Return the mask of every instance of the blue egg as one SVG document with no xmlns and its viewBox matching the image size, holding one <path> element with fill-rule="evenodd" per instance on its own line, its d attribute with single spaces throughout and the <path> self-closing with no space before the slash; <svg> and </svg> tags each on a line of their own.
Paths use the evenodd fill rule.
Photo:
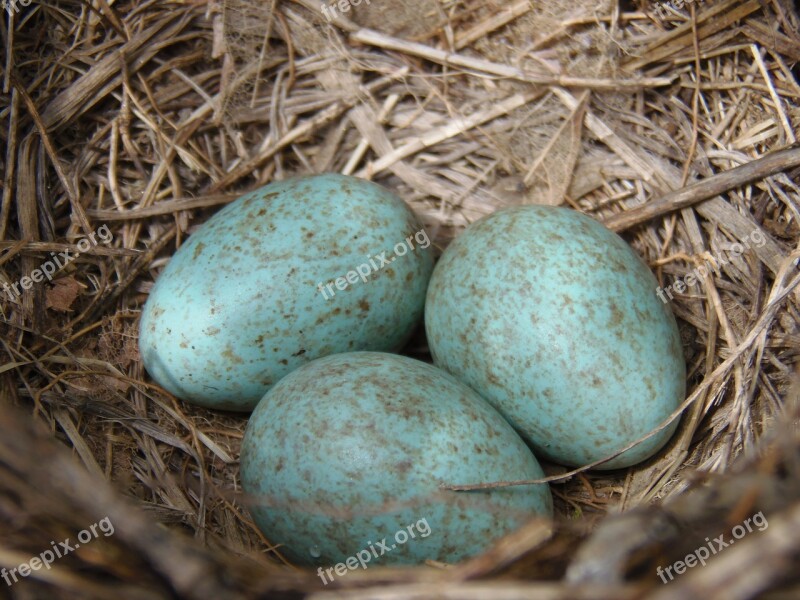
<svg viewBox="0 0 800 600">
<path fill-rule="evenodd" d="M 436 367 L 404 356 L 371 352 L 355 352 L 326 357 L 303 366 L 280 381 L 257 406 L 248 423 L 241 449 L 241 480 L 254 521 L 272 544 L 280 544 L 280 551 L 294 563 L 325 566 L 346 563 L 352 557 L 362 558 L 369 564 L 416 564 L 428 559 L 451 562 L 480 553 L 505 534 L 516 529 L 534 516 L 552 516 L 552 499 L 546 483 L 464 492 L 448 491 L 441 486 L 543 478 L 543 472 L 530 450 L 504 419 L 471 389 Z"/>
<path fill-rule="evenodd" d="M 578 467 L 604 458 L 652 431 L 678 407 L 685 395 L 685 364 L 677 325 L 670 308 L 656 295 L 657 281 L 647 266 L 621 238 L 592 219 L 573 210 L 543 206 L 522 206 L 501 210 L 471 225 L 446 249 L 433 273 L 427 294 L 425 324 L 433 362 L 474 389 L 500 411 L 534 449 L 538 457 Z M 599 468 L 608 469 L 630 466 L 651 456 L 668 441 L 678 422 L 673 424 Z"/>
<path fill-rule="evenodd" d="M 360 350 L 397 351 L 402 348 L 422 316 L 425 293 L 433 263 L 429 237 L 412 211 L 400 198 L 379 185 L 353 177 L 328 174 L 276 182 L 242 196 L 207 220 L 177 251 L 159 277 L 142 311 L 139 343 L 144 366 L 157 383 L 181 399 L 212 408 L 247 411 L 281 378 L 313 359 L 340 352 Z"/>
</svg>

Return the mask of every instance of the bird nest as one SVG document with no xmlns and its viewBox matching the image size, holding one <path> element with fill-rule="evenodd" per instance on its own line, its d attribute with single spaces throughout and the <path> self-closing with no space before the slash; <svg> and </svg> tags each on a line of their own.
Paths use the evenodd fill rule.
<svg viewBox="0 0 800 600">
<path fill-rule="evenodd" d="M 157 3 L 14 0 L 5 3 L 2 36 L 0 274 L 2 323 L 0 389 L 0 598 L 275 598 L 352 599 L 650 598 L 654 599 L 788 597 L 800 584 L 800 475 L 799 292 L 800 174 L 800 19 L 790 0 L 676 0 L 647 3 L 442 0 L 339 0 L 243 0 Z M 193 407 L 167 394 L 144 373 L 136 345 L 140 309 L 164 264 L 198 224 L 243 192 L 293 175 L 328 171 L 372 179 L 396 191 L 421 215 L 438 253 L 469 223 L 503 206 L 531 203 L 572 206 L 620 233 L 655 272 L 680 325 L 689 377 L 679 430 L 665 449 L 647 463 L 610 473 L 545 465 L 557 508 L 554 521 L 534 520 L 483 555 L 460 564 L 358 570 L 325 586 L 313 572 L 286 563 L 277 540 L 264 539 L 248 515 L 239 484 L 238 457 L 247 417 Z M 405 352 L 425 360 L 428 347 L 420 332 Z"/>
</svg>

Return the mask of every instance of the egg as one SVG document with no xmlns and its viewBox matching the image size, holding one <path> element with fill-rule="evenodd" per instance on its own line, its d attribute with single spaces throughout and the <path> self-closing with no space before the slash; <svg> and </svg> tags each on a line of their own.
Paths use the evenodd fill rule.
<svg viewBox="0 0 800 600">
<path fill-rule="evenodd" d="M 429 237 L 410 208 L 386 188 L 358 178 L 333 174 L 324 174 L 273 183 L 242 196 L 207 220 L 176 252 L 158 278 L 141 313 L 139 344 L 143 363 L 155 381 L 176 396 L 199 405 L 226 410 L 250 411 L 272 386 L 290 372 L 313 359 L 332 354 L 354 350 L 399 351 L 422 318 L 425 293 L 433 264 Z"/>
<path fill-rule="evenodd" d="M 434 363 L 471 387 L 498 409 L 542 458 L 570 466 L 581 466 L 603 459 L 654 430 L 679 406 L 685 395 L 685 364 L 677 324 L 669 307 L 656 296 L 657 282 L 650 270 L 624 240 L 588 216 L 566 208 L 530 205 L 503 209 L 470 225 L 444 252 L 433 273 L 426 299 L 425 327 Z M 649 458 L 667 442 L 677 425 L 676 421 L 643 442 L 597 468 L 608 469 L 626 467 Z"/>
<path fill-rule="evenodd" d="M 546 483 L 464 492 L 445 490 L 441 486 L 543 478 L 543 473 L 533 454 L 505 420 L 471 389 L 436 367 L 404 356 L 372 352 L 355 352 L 320 358 L 292 372 L 269 391 L 250 417 L 241 448 L 241 480 L 253 519 L 271 544 L 280 544 L 280 551 L 296 564 L 329 565 L 343 563 L 360 552 L 372 564 L 415 564 L 428 559 L 450 562 L 478 554 L 503 535 L 514 530 L 534 516 L 552 516 L 552 500 Z"/>
</svg>

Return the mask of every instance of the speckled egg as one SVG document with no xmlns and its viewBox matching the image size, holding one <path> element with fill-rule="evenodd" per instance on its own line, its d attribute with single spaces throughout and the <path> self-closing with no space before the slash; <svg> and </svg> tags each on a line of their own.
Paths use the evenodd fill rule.
<svg viewBox="0 0 800 600">
<path fill-rule="evenodd" d="M 264 398 L 251 415 L 241 448 L 241 480 L 252 515 L 265 536 L 291 560 L 300 564 L 335 565 L 360 554 L 371 564 L 420 563 L 427 559 L 452 562 L 478 553 L 534 516 L 552 516 L 552 500 L 546 483 L 466 492 L 447 491 L 439 486 L 541 478 L 544 474 L 532 453 L 501 415 L 469 388 L 436 367 L 404 356 L 371 352 L 355 352 L 326 357 L 307 364 L 284 378 Z"/>
<path fill-rule="evenodd" d="M 657 282 L 650 270 L 624 240 L 589 217 L 569 209 L 544 206 L 520 206 L 499 211 L 469 226 L 444 252 L 432 275 L 427 296 L 425 324 L 434 363 L 470 386 L 497 408 L 532 446 L 539 457 L 575 467 L 607 457 L 651 431 L 678 407 L 685 394 L 685 364 L 675 317 L 656 294 Z M 667 442 L 676 427 L 677 422 L 598 468 L 609 469 L 625 467 L 649 458 Z"/>
<path fill-rule="evenodd" d="M 142 311 L 139 344 L 145 368 L 158 383 L 178 397 L 211 408 L 250 411 L 275 382 L 309 361 L 330 354 L 359 350 L 396 351 L 403 346 L 422 316 L 425 293 L 433 263 L 429 237 L 411 210 L 401 199 L 381 186 L 354 177 L 326 174 L 277 182 L 244 195 L 214 215 L 182 244 L 157 280 Z"/>
</svg>

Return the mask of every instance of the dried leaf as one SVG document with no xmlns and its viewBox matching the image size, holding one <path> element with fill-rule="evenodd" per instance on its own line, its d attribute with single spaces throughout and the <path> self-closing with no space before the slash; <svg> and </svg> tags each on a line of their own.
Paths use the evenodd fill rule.
<svg viewBox="0 0 800 600">
<path fill-rule="evenodd" d="M 87 287 L 80 283 L 73 277 L 69 276 L 53 281 L 52 285 L 46 292 L 46 304 L 47 308 L 62 312 L 71 312 L 71 306 L 82 290 Z"/>
<path fill-rule="evenodd" d="M 588 92 L 580 100 L 577 106 L 561 124 L 531 165 L 523 181 L 528 190 L 528 198 L 532 198 L 535 203 L 556 206 L 563 203 L 571 182 L 581 145 L 582 126 Z"/>
</svg>

